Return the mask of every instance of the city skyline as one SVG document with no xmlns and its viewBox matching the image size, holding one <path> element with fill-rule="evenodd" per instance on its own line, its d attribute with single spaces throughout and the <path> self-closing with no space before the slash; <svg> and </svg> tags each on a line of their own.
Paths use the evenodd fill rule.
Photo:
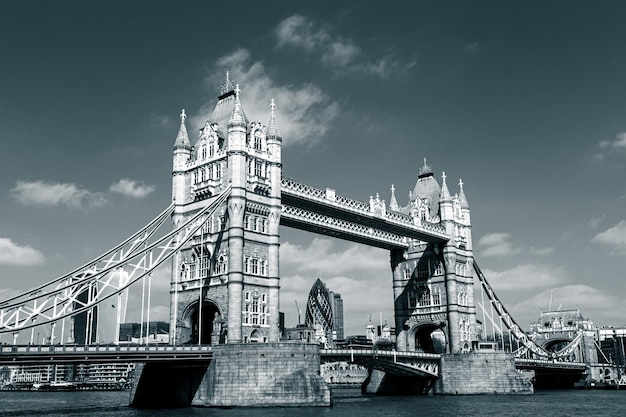
<svg viewBox="0 0 626 417">
<path fill-rule="evenodd" d="M 283 175 L 320 188 L 334 188 L 338 194 L 364 201 L 377 194 L 389 203 L 392 184 L 399 204 L 405 206 L 425 157 L 440 184 L 443 171 L 453 195 L 461 178 L 471 210 L 475 258 L 503 303 L 524 329 L 548 307 L 577 308 L 598 325 L 624 325 L 626 230 L 624 175 L 626 148 L 626 80 L 620 71 L 626 61 L 625 30 L 620 21 L 626 5 L 611 1 L 596 5 L 565 2 L 509 4 L 448 2 L 444 4 L 396 2 L 394 7 L 362 2 L 299 4 L 279 1 L 272 6 L 243 2 L 245 12 L 202 2 L 110 2 L 104 3 L 11 1 L 0 4 L 0 33 L 4 58 L 0 68 L 0 140 L 4 147 L 0 161 L 0 300 L 44 283 L 100 255 L 143 226 L 171 202 L 172 151 L 183 107 L 192 144 L 213 107 L 226 72 L 240 85 L 243 108 L 250 119 L 268 123 L 270 98 L 276 101 L 277 122 L 283 139 Z M 294 299 L 303 306 L 312 283 L 318 278 L 343 297 L 346 335 L 363 334 L 369 314 L 394 322 L 389 252 L 281 227 L 281 307 L 288 327 L 298 323 Z M 154 279 L 151 320 L 166 320 L 169 309 L 169 268 L 163 268 Z M 139 319 L 138 307 L 128 304 L 128 320 Z"/>
</svg>

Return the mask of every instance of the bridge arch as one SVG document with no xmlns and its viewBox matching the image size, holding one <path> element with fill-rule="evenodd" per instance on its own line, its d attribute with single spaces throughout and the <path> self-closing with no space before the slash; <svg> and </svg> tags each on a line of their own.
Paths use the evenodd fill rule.
<svg viewBox="0 0 626 417">
<path fill-rule="evenodd" d="M 214 330 L 215 319 L 222 316 L 222 312 L 216 301 L 204 299 L 201 309 L 199 300 L 192 302 L 187 306 L 182 315 L 182 322 L 180 339 L 183 343 L 190 344 L 212 344 L 212 337 Z M 217 329 L 220 336 L 219 340 L 222 344 L 223 335 L 221 329 Z"/>
<path fill-rule="evenodd" d="M 414 351 L 422 351 L 426 353 L 445 353 L 449 342 L 445 331 L 444 330 L 445 325 L 441 323 L 429 322 L 424 322 L 413 325 L 408 332 L 408 336 L 409 350 Z"/>
</svg>

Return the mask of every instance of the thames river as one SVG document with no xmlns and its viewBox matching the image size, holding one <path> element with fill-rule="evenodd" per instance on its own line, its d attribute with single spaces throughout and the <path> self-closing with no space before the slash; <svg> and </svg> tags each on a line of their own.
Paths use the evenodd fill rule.
<svg viewBox="0 0 626 417">
<path fill-rule="evenodd" d="M 579 391 L 575 390 L 561 391 L 540 391 L 532 395 L 517 396 L 505 395 L 398 397 L 387 397 L 361 396 L 358 389 L 333 389 L 334 406 L 327 408 L 237 408 L 227 409 L 193 408 L 158 410 L 136 410 L 128 406 L 129 392 L 99 392 L 87 391 L 65 392 L 22 392 L 0 391 L 0 416 L 57 416 L 139 417 L 156 416 L 178 417 L 185 416 L 255 417 L 312 416 L 345 417 L 462 416 L 626 416 L 626 391 Z"/>
</svg>

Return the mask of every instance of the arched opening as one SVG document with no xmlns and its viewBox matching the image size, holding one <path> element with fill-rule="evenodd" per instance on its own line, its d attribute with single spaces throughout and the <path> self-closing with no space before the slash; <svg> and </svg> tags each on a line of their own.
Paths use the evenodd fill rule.
<svg viewBox="0 0 626 417">
<path fill-rule="evenodd" d="M 261 335 L 259 333 L 256 329 L 250 334 L 250 339 L 248 340 L 252 343 L 258 343 L 262 341 Z"/>
<path fill-rule="evenodd" d="M 571 340 L 564 338 L 557 338 L 546 341 L 543 346 L 544 349 L 550 352 L 557 352 L 565 348 L 571 341 Z"/>
<path fill-rule="evenodd" d="M 210 301 L 204 301 L 201 310 L 199 302 L 196 302 L 191 306 L 187 315 L 187 320 L 190 332 L 190 337 L 184 342 L 187 344 L 211 344 L 214 330 L 220 331 L 222 329 L 214 329 L 214 322 L 217 314 L 219 317 L 220 311 L 216 304 Z"/>
<path fill-rule="evenodd" d="M 414 335 L 415 349 L 417 351 L 422 351 L 426 353 L 445 353 L 446 349 L 446 336 L 440 326 L 430 323 L 432 324 L 424 324 L 416 327 Z"/>
</svg>

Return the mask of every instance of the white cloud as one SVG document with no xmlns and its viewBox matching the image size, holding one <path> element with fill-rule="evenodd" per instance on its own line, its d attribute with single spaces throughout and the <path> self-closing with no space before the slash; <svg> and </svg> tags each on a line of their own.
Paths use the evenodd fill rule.
<svg viewBox="0 0 626 417">
<path fill-rule="evenodd" d="M 0 265 L 23 266 L 34 266 L 43 264 L 45 260 L 44 256 L 40 251 L 28 246 L 21 246 L 15 243 L 10 238 L 0 238 Z"/>
<path fill-rule="evenodd" d="M 336 249 L 333 240 L 315 237 L 307 247 L 292 244 L 288 242 L 281 244 L 281 268 L 288 267 L 298 272 L 310 272 L 327 276 L 335 274 L 358 273 L 365 271 L 377 270 L 382 273 L 381 266 L 391 277 L 391 272 L 388 263 L 388 255 L 382 250 L 362 245 L 352 244 L 343 249 Z M 303 258 L 307 262 L 302 262 Z"/>
<path fill-rule="evenodd" d="M 601 148 L 624 149 L 626 148 L 626 132 L 622 132 L 617 134 L 615 139 L 613 140 L 603 140 L 599 142 L 600 149 Z"/>
<path fill-rule="evenodd" d="M 64 183 L 38 181 L 18 181 L 15 186 L 11 191 L 14 197 L 22 204 L 48 207 L 57 206 L 65 206 L 69 208 L 98 207 L 107 203 L 107 199 L 102 193 L 89 191 L 72 183 Z"/>
<path fill-rule="evenodd" d="M 300 15 L 292 15 L 279 23 L 275 30 L 278 47 L 291 47 L 300 48 L 319 56 L 320 62 L 324 65 L 336 71 L 345 73 L 360 72 L 379 76 L 384 78 L 392 74 L 407 70 L 414 66 L 416 62 L 404 62 L 395 58 L 395 54 L 392 52 L 381 58 L 372 61 L 367 59 L 361 48 L 352 41 L 332 34 L 332 27 L 318 27 L 307 17 Z"/>
<path fill-rule="evenodd" d="M 595 216 L 590 219 L 589 223 L 591 228 L 595 229 L 596 228 L 605 220 L 606 215 L 604 215 L 597 217 Z"/>
<path fill-rule="evenodd" d="M 537 256 L 543 256 L 551 253 L 556 249 L 553 247 L 538 247 L 532 246 L 528 248 L 513 244 L 510 240 L 512 236 L 508 233 L 491 233 L 485 235 L 476 242 L 481 247 L 479 252 L 481 256 L 490 256 L 494 257 L 499 256 L 508 256 L 523 253 L 528 253 Z"/>
<path fill-rule="evenodd" d="M 218 59 L 210 77 L 206 80 L 209 85 L 216 87 L 223 83 L 224 74 L 229 70 L 231 79 L 240 85 L 242 105 L 247 116 L 252 120 L 259 119 L 266 124 L 269 119 L 269 105 L 272 98 L 276 101 L 276 118 L 279 130 L 283 139 L 283 145 L 287 146 L 306 141 L 309 146 L 320 140 L 330 127 L 331 123 L 339 114 L 339 106 L 337 102 L 315 85 L 311 83 L 296 85 L 279 84 L 270 77 L 261 61 L 252 62 L 249 51 L 245 49 L 238 49 Z M 197 130 L 202 127 L 211 114 L 215 105 L 213 101 L 203 105 L 197 116 L 191 117 L 191 122 Z"/>
<path fill-rule="evenodd" d="M 167 127 L 174 126 L 175 124 L 175 120 L 172 116 L 152 114 L 151 116 L 150 114 L 150 119 L 153 125 L 160 127 Z"/>
<path fill-rule="evenodd" d="M 531 246 L 528 250 L 531 254 L 538 256 L 542 256 L 547 255 L 553 252 L 554 252 L 555 248 L 553 247 L 541 247 L 543 248 Z"/>
<path fill-rule="evenodd" d="M 514 246 L 509 240 L 511 235 L 507 233 L 492 233 L 484 236 L 478 241 L 478 245 L 485 247 L 480 252 L 482 256 L 506 256 L 516 254 L 521 252 L 521 248 Z"/>
<path fill-rule="evenodd" d="M 121 194 L 133 198 L 144 198 L 155 190 L 155 185 L 147 185 L 142 182 L 137 181 L 126 178 L 122 178 L 117 182 L 112 184 L 109 189 L 110 192 Z"/>
<path fill-rule="evenodd" d="M 626 220 L 622 220 L 617 224 L 610 228 L 598 234 L 590 240 L 593 242 L 602 244 L 611 248 L 611 254 L 626 254 Z"/>
<path fill-rule="evenodd" d="M 279 23 L 275 30 L 277 41 L 277 46 L 281 47 L 286 46 L 294 46 L 303 48 L 308 50 L 312 50 L 318 46 L 330 40 L 330 35 L 323 30 L 319 29 L 314 29 L 312 22 L 302 15 L 292 15 Z"/>
<path fill-rule="evenodd" d="M 551 265 L 533 264 L 523 264 L 507 270 L 502 271 L 484 270 L 483 273 L 495 292 L 503 291 L 536 290 L 534 289 L 551 287 L 558 285 L 566 281 L 566 271 L 564 267 L 559 267 Z"/>
<path fill-rule="evenodd" d="M 552 300 L 551 310 L 559 309 L 566 310 L 579 308 L 584 317 L 588 317 L 599 325 L 620 325 L 624 323 L 615 323 L 615 317 L 623 317 L 626 313 L 626 308 L 620 298 L 611 294 L 607 294 L 595 288 L 585 285 L 566 285 L 566 286 L 548 289 L 512 306 L 508 309 L 512 315 L 522 327 L 527 328 L 530 322 L 539 319 L 540 309 L 548 309 L 551 296 Z"/>
</svg>

